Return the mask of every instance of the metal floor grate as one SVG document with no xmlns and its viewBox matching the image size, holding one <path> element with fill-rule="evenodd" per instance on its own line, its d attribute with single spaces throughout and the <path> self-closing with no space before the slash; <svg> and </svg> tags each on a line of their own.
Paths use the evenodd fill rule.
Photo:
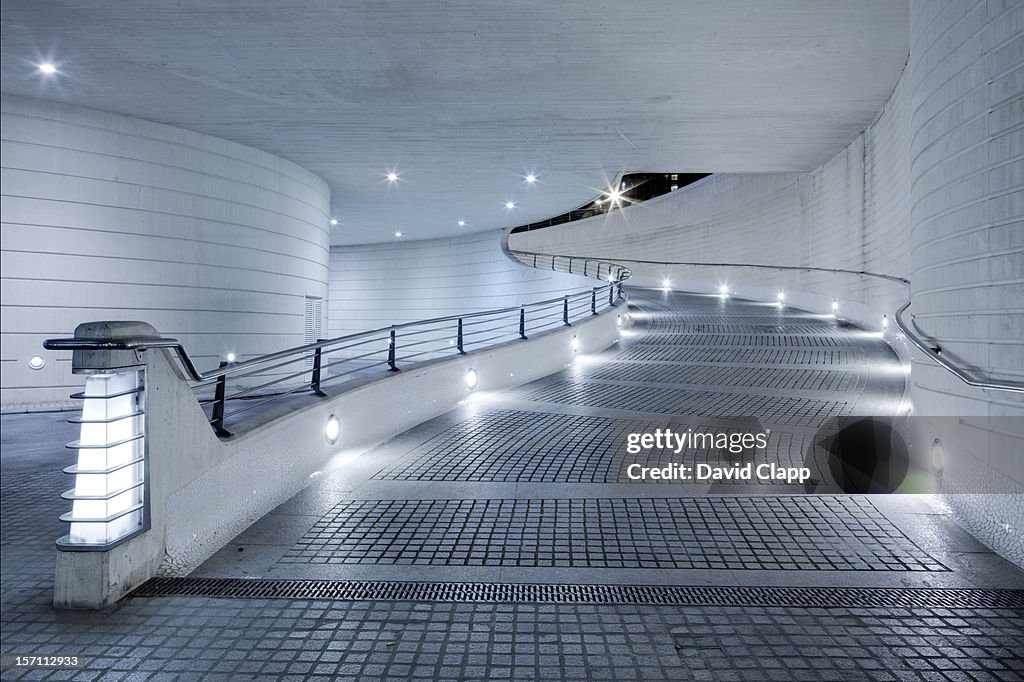
<svg viewBox="0 0 1024 682">
<path fill-rule="evenodd" d="M 186 578 L 153 578 L 133 593 L 135 597 L 189 596 L 196 597 L 370 601 L 406 601 L 478 603 L 658 604 L 692 606 L 768 606 L 805 608 L 906 607 L 1024 609 L 1024 590 L 932 588 L 736 587 L 599 585 L 374 581 Z"/>
</svg>

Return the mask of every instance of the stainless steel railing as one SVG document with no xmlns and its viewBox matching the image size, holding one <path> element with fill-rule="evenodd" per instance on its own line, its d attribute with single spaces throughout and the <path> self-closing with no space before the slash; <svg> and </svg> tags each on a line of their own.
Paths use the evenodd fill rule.
<svg viewBox="0 0 1024 682">
<path fill-rule="evenodd" d="M 510 251 L 522 262 L 535 265 L 538 258 L 542 267 L 549 262 L 570 263 L 580 263 L 588 260 L 605 263 L 671 266 L 686 266 L 763 269 L 778 271 L 796 271 L 847 274 L 888 281 L 907 286 L 907 300 L 893 315 L 897 327 L 910 343 L 928 358 L 948 371 L 965 384 L 982 389 L 1015 392 L 1024 392 L 1024 383 L 975 375 L 942 354 L 941 346 L 936 342 L 923 340 L 918 332 L 902 318 L 912 303 L 909 292 L 911 281 L 901 277 L 860 270 L 795 266 L 782 266 L 746 263 L 724 263 L 659 261 L 622 258 L 610 259 L 516 251 Z"/>
<path fill-rule="evenodd" d="M 225 426 L 228 421 L 291 395 L 303 393 L 325 396 L 324 386 L 385 371 L 397 371 L 408 365 L 455 356 L 565 326 L 613 307 L 622 299 L 622 284 L 631 272 L 620 265 L 596 260 L 553 257 L 549 269 L 602 279 L 603 285 L 541 301 L 511 307 L 415 321 L 328 339 L 237 362 L 221 362 L 219 367 L 202 373 L 179 340 L 164 337 L 121 339 L 62 338 L 46 340 L 43 345 L 50 350 L 136 350 L 165 349 L 175 354 L 215 432 L 224 438 L 231 435 Z"/>
</svg>

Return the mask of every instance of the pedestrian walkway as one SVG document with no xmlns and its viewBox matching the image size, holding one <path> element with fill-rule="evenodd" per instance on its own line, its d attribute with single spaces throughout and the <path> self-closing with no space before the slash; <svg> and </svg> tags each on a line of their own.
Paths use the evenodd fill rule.
<svg viewBox="0 0 1024 682">
<path fill-rule="evenodd" d="M 86 669 L 51 673 L 54 679 L 220 679 L 427 680 L 553 679 L 692 680 L 1011 680 L 1024 676 L 1024 573 L 989 551 L 957 526 L 947 507 L 934 495 L 849 495 L 836 487 L 829 437 L 842 419 L 860 415 L 899 417 L 908 411 L 902 364 L 879 336 L 825 316 L 732 298 L 633 290 L 630 304 L 637 321 L 617 345 L 596 356 L 581 357 L 563 372 L 513 390 L 474 394 L 464 405 L 368 451 L 340 453 L 304 490 L 245 531 L 191 574 L 154 580 L 109 613 L 69 613 L 51 609 L 53 541 L 60 533 L 62 479 L 64 414 L 3 417 L 3 653 L 78 653 Z M 770 465 L 813 472 L 809 480 L 634 481 L 631 470 L 681 463 L 714 467 Z M 627 451 L 628 434 L 672 432 L 768 433 L 767 448 L 730 455 L 712 447 Z"/>
</svg>

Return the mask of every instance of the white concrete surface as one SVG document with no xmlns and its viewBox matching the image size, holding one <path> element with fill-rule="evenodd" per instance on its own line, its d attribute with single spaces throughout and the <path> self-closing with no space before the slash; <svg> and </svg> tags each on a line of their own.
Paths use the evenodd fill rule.
<svg viewBox="0 0 1024 682">
<path fill-rule="evenodd" d="M 92 319 L 126 320 L 143 319 L 186 344 L 204 370 L 232 351 L 240 358 L 302 344 L 305 296 L 327 296 L 329 191 L 323 180 L 287 161 L 238 144 L 141 120 L 43 101 L 4 95 L 2 102 L 2 232 L 0 391 L 3 409 L 64 402 L 82 383 L 70 374 L 70 353 L 46 352 L 41 345 L 44 338 L 68 336 L 81 321 Z M 33 370 L 26 362 L 35 354 L 47 360 L 42 370 Z"/>
<path fill-rule="evenodd" d="M 502 250 L 502 234 L 500 230 L 441 239 L 355 246 L 332 246 L 330 257 L 330 297 L 329 328 L 332 337 L 411 321 L 515 306 L 559 297 L 571 292 L 586 290 L 595 285 L 595 280 L 579 276 L 524 267 L 511 259 Z"/>
<path fill-rule="evenodd" d="M 908 50 L 907 0 L 808 3 L 804 0 L 651 0 L 642 3 L 524 0 L 509 3 L 299 0 L 283 10 L 275 0 L 254 0 L 243 4 L 192 0 L 130 3 L 107 0 L 82 3 L 5 0 L 3 16 L 3 91 L 51 99 L 168 123 L 245 144 L 290 159 L 326 179 L 332 188 L 333 210 L 341 220 L 333 243 L 388 242 L 396 229 L 419 239 L 456 235 L 462 217 L 470 230 L 488 230 L 548 218 L 592 200 L 597 187 L 620 171 L 760 172 L 813 169 L 848 143 L 877 114 L 901 71 Z M 35 64 L 47 57 L 59 66 L 52 79 L 39 78 Z M 382 181 L 388 167 L 402 172 L 397 187 Z M 538 187 L 526 187 L 521 176 L 532 170 L 540 175 Z M 519 204 L 511 215 L 502 206 L 508 198 Z"/>
<path fill-rule="evenodd" d="M 910 113 L 913 135 L 910 141 L 911 271 L 916 322 L 924 332 L 939 340 L 945 355 L 989 375 L 1024 378 L 1024 4 L 1010 0 L 957 0 L 947 3 L 912 0 L 911 55 L 908 69 L 914 104 Z M 1021 564 L 1024 559 L 1024 395 L 973 390 L 928 361 L 914 364 L 912 389 L 916 408 L 923 415 L 959 415 L 960 429 L 942 428 L 948 420 L 931 420 L 935 428 L 925 436 L 942 437 L 947 453 L 989 452 L 994 454 L 948 474 L 954 479 L 986 481 L 990 490 L 1015 482 L 1016 495 L 950 495 L 948 500 L 971 530 L 994 549 Z"/>
</svg>

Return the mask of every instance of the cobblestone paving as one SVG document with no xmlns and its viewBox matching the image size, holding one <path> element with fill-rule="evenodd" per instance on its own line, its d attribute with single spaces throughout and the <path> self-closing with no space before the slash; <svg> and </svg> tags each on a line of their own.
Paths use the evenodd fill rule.
<svg viewBox="0 0 1024 682">
<path fill-rule="evenodd" d="M 918 548 L 863 497 L 818 497 L 646 499 L 400 500 L 342 502 L 313 526 L 281 560 L 286 563 L 388 563 L 405 564 L 686 568 L 788 570 L 943 571 L 944 567 Z"/>
</svg>

